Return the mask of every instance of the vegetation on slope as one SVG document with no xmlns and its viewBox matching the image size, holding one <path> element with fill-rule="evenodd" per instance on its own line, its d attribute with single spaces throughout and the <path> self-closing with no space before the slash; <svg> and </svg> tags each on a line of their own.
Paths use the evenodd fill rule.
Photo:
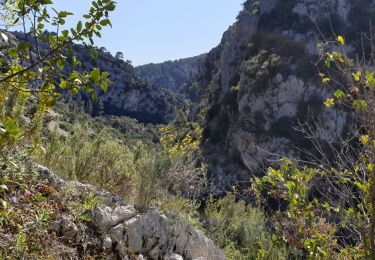
<svg viewBox="0 0 375 260">
<path fill-rule="evenodd" d="M 288 160 L 278 169 L 269 169 L 265 178 L 254 178 L 252 190 L 258 198 L 250 203 L 242 199 L 243 191 L 237 192 L 234 186 L 232 192 L 221 198 L 212 198 L 206 164 L 201 153 L 203 132 L 197 123 L 190 122 L 183 116 L 177 117 L 170 126 L 145 126 L 131 119 L 122 117 L 90 117 L 81 110 L 90 110 L 87 104 L 80 109 L 77 102 L 56 105 L 62 89 L 75 94 L 86 91 L 93 101 L 98 99 L 98 92 L 106 93 L 111 82 L 109 73 L 90 65 L 84 70 L 74 54 L 72 41 L 92 42 L 94 35 L 99 36 L 102 28 L 110 25 L 109 14 L 115 7 L 115 2 L 108 0 L 97 0 L 84 18 L 85 23 L 80 22 L 70 31 L 62 31 L 58 29 L 72 13 L 64 11 L 48 16 L 50 0 L 36 1 L 13 0 L 1 3 L 6 13 L 2 22 L 24 23 L 27 17 L 35 18 L 36 23 L 31 24 L 31 34 L 24 32 L 25 37 L 34 36 L 49 47 L 39 48 L 39 41 L 13 41 L 5 30 L 0 33 L 2 40 L 0 83 L 0 161 L 1 165 L 0 188 L 0 257 L 5 258 L 52 258 L 75 257 L 84 258 L 107 257 L 106 252 L 92 244 L 76 244 L 54 231 L 53 223 L 61 212 L 77 223 L 91 225 L 90 212 L 100 203 L 93 197 L 81 194 L 57 193 L 55 188 L 37 179 L 34 169 L 36 160 L 68 179 L 90 183 L 120 195 L 126 200 L 135 204 L 141 211 L 153 207 L 183 215 L 192 225 L 205 231 L 225 252 L 228 259 L 278 259 L 299 258 L 322 259 L 356 259 L 375 256 L 375 230 L 374 103 L 375 76 L 368 64 L 356 64 L 345 50 L 345 40 L 341 35 L 322 49 L 324 65 L 321 74 L 323 83 L 332 85 L 334 94 L 325 101 L 325 106 L 349 110 L 357 115 L 353 135 L 342 147 L 332 146 L 327 160 L 312 160 L 304 162 Z M 44 34 L 43 29 L 47 24 L 57 29 L 55 34 Z M 223 136 L 222 129 L 216 129 L 219 141 Z M 225 127 L 223 122 L 215 127 Z"/>
</svg>

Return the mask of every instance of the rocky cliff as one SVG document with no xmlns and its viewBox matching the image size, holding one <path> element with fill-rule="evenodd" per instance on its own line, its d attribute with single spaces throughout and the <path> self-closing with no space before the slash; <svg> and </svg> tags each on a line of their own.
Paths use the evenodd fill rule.
<svg viewBox="0 0 375 260">
<path fill-rule="evenodd" d="M 198 64 L 200 64 L 205 57 L 205 54 L 197 56 L 173 61 L 167 61 L 162 63 L 156 64 L 148 64 L 136 67 L 135 70 L 136 74 L 139 78 L 157 86 L 172 90 L 173 91 L 178 91 L 184 88 L 185 84 L 195 77 L 198 71 Z"/>
<path fill-rule="evenodd" d="M 237 22 L 226 31 L 219 46 L 212 50 L 201 64 L 197 79 L 200 91 L 200 112 L 197 118 L 205 127 L 205 143 L 206 155 L 210 163 L 210 171 L 216 182 L 218 191 L 229 190 L 234 183 L 247 182 L 252 174 L 262 174 L 267 167 L 275 164 L 283 157 L 300 158 L 304 156 L 303 149 L 314 153 L 314 145 L 298 130 L 305 122 L 317 130 L 314 137 L 322 146 L 339 144 L 340 137 L 348 132 L 346 126 L 351 117 L 348 113 L 325 108 L 323 102 L 331 93 L 323 85 L 314 64 L 317 59 L 317 44 L 325 40 L 335 40 L 338 35 L 344 35 L 349 45 L 348 50 L 360 50 L 360 31 L 369 31 L 370 18 L 375 16 L 375 1 L 352 0 L 327 0 L 323 1 L 299 0 L 267 0 L 253 1 L 249 0 L 244 3 L 244 10 L 239 14 Z"/>
<path fill-rule="evenodd" d="M 64 246 L 72 248 L 67 255 L 58 257 L 73 259 L 81 259 L 83 254 L 87 254 L 105 257 L 109 259 L 156 259 L 176 260 L 191 259 L 224 260 L 225 258 L 221 250 L 216 247 L 213 242 L 204 235 L 202 231 L 197 230 L 176 215 L 166 215 L 155 209 L 150 209 L 144 212 L 138 211 L 135 206 L 126 203 L 118 196 L 97 189 L 90 185 L 74 182 L 66 182 L 45 167 L 37 166 L 39 182 L 43 182 L 49 193 L 48 199 L 51 205 L 60 205 L 57 207 L 67 208 L 57 212 L 52 223 L 50 232 L 55 233 L 59 241 L 63 242 Z M 87 211 L 79 218 L 67 210 L 68 206 L 64 205 L 71 201 L 79 201 L 83 198 L 87 200 L 93 198 L 100 203 L 93 208 Z"/>
</svg>

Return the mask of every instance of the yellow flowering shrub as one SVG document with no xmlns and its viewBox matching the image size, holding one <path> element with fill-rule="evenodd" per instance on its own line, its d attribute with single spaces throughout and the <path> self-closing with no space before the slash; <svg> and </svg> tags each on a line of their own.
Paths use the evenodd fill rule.
<svg viewBox="0 0 375 260">
<path fill-rule="evenodd" d="M 182 135 L 180 130 L 173 126 L 170 125 L 160 128 L 161 135 L 160 142 L 162 146 L 163 150 L 169 158 L 174 159 L 179 158 L 183 158 L 189 155 L 190 153 L 198 150 L 200 145 L 200 141 L 202 137 L 203 130 L 199 127 L 195 127 L 194 129 L 187 132 Z"/>
</svg>

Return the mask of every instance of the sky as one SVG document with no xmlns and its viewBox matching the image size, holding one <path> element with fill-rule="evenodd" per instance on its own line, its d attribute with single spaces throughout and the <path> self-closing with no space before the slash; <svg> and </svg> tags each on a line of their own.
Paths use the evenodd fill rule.
<svg viewBox="0 0 375 260">
<path fill-rule="evenodd" d="M 155 63 L 189 57 L 205 53 L 219 44 L 222 35 L 235 20 L 237 15 L 241 9 L 244 0 L 117 0 L 118 5 L 111 17 L 113 28 L 106 28 L 102 34 L 102 38 L 95 41 L 95 46 L 104 47 L 113 54 L 119 51 L 123 52 L 126 59 L 131 60 L 134 66 L 150 63 Z M 67 25 L 73 25 L 89 8 L 91 1 L 85 0 L 54 0 L 55 8 L 60 11 L 65 10 L 72 12 L 76 15 L 68 20 Z"/>
</svg>

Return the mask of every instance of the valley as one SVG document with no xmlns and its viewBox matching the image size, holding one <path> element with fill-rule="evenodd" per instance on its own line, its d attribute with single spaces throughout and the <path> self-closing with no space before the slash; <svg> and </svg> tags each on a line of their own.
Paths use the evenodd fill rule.
<svg viewBox="0 0 375 260">
<path fill-rule="evenodd" d="M 2 29 L 0 43 L 0 152 L 1 156 L 0 195 L 0 259 L 213 259 L 370 259 L 375 256 L 375 161 L 374 96 L 375 92 L 373 27 L 370 20 L 375 14 L 375 2 L 368 0 L 333 0 L 321 1 L 299 0 L 246 0 L 234 24 L 225 31 L 219 44 L 207 53 L 177 60 L 134 66 L 121 55 L 115 55 L 91 43 L 105 28 L 111 26 L 110 13 L 115 11 L 116 3 L 111 0 L 97 0 L 79 23 L 69 31 L 59 31 L 69 13 L 60 11 L 51 21 L 46 6 L 53 3 L 49 1 L 24 2 L 24 8 L 16 1 L 2 4 L 4 17 L 15 23 L 25 23 L 25 17 L 35 17 L 29 33 Z M 44 31 L 44 24 L 57 28 L 56 33 Z"/>
</svg>

